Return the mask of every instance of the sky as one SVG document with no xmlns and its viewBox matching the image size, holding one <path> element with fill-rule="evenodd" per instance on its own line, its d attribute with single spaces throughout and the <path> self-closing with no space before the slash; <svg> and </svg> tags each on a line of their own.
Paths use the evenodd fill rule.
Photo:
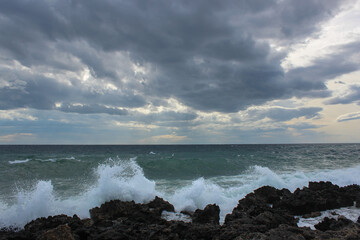
<svg viewBox="0 0 360 240">
<path fill-rule="evenodd" d="M 167 0 L 1 0 L 0 8 L 0 144 L 190 144 L 327 143 L 360 142 L 360 0 L 332 0 Z"/>
</svg>

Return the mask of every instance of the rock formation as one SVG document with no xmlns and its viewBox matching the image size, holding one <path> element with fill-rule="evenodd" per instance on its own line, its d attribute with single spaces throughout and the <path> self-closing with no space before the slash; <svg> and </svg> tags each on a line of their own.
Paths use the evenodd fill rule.
<svg viewBox="0 0 360 240">
<path fill-rule="evenodd" d="M 360 216 L 356 223 L 340 215 L 337 219 L 325 218 L 315 226 L 316 230 L 304 227 L 298 227 L 296 216 L 303 215 L 307 217 L 319 216 L 320 211 L 349 206 L 359 206 L 360 187 L 356 185 L 339 187 L 329 182 L 310 182 L 308 187 L 296 190 L 292 193 L 286 189 L 279 190 L 269 186 L 265 186 L 254 191 L 241 200 L 231 213 L 226 216 L 224 224 L 219 226 L 219 218 L 220 208 L 214 204 L 209 204 L 202 210 L 197 210 L 190 214 L 193 222 L 187 223 L 180 221 L 167 221 L 161 217 L 163 211 L 173 212 L 174 208 L 170 203 L 158 197 L 146 204 L 138 204 L 133 201 L 127 202 L 116 200 L 110 201 L 90 210 L 91 219 L 79 219 L 76 215 L 72 217 L 64 215 L 52 216 L 45 218 L 39 218 L 30 222 L 22 230 L 12 229 L 0 229 L 0 239 L 75 239 L 84 240 L 107 239 L 210 239 L 238 240 L 245 239 L 275 240 L 280 239 L 308 240 L 313 239 L 360 239 Z"/>
</svg>

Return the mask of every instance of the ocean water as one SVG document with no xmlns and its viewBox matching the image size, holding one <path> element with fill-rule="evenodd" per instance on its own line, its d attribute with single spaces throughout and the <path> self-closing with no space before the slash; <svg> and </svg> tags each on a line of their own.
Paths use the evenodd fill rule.
<svg viewBox="0 0 360 240">
<path fill-rule="evenodd" d="M 299 187 L 307 186 L 309 181 L 330 181 L 341 186 L 360 183 L 360 144 L 287 144 L 283 145 L 139 145 L 92 146 L 72 145 L 61 146 L 53 145 L 46 146 L 28 145 L 24 146 L 0 145 L 0 227 L 22 227 L 28 222 L 39 217 L 59 214 L 76 215 L 82 218 L 89 217 L 89 209 L 100 205 L 104 202 L 113 199 L 132 200 L 141 204 L 150 201 L 156 196 L 160 196 L 174 205 L 177 211 L 186 210 L 192 211 L 198 208 L 202 209 L 208 204 L 217 203 L 221 209 L 221 221 L 237 205 L 237 201 L 260 186 L 269 185 L 278 188 L 287 188 L 292 191 Z"/>
</svg>

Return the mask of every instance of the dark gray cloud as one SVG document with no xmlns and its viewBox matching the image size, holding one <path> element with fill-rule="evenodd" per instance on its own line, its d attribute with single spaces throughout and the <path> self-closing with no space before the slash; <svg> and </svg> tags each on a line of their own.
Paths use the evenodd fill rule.
<svg viewBox="0 0 360 240">
<path fill-rule="evenodd" d="M 338 46 L 333 53 L 323 57 L 314 60 L 311 66 L 301 67 L 290 70 L 286 75 L 286 80 L 292 85 L 293 89 L 292 94 L 298 97 L 326 97 L 331 96 L 331 92 L 326 88 L 325 82 L 347 73 L 353 72 L 359 70 L 359 66 L 358 62 L 360 61 L 358 50 L 360 46 L 360 42 L 354 42 Z"/>
<path fill-rule="evenodd" d="M 67 104 L 63 104 L 59 107 L 54 109 L 56 109 L 65 112 L 71 112 L 83 114 L 89 114 L 104 113 L 112 115 L 125 115 L 129 112 L 128 111 L 124 109 L 120 109 L 112 107 L 108 107 L 97 104 L 89 105 L 75 105 Z"/>
<path fill-rule="evenodd" d="M 55 79 L 36 74 L 31 74 L 30 72 L 12 71 L 0 68 L 0 80 L 7 80 L 8 85 L 0 88 L 0 109 L 30 108 L 47 110 L 56 109 L 66 112 L 94 113 L 125 114 L 124 110 L 120 110 L 115 108 L 134 107 L 140 107 L 145 105 L 146 101 L 140 96 L 131 91 L 123 92 L 120 90 L 93 89 L 88 86 L 81 85 L 75 86 L 68 82 L 62 82 Z M 56 108 L 56 103 L 64 103 L 61 108 Z M 78 106 L 71 105 L 76 103 Z M 108 107 L 102 106 L 107 104 Z M 80 108 L 79 105 L 84 105 Z"/>
<path fill-rule="evenodd" d="M 322 111 L 322 108 L 316 107 L 311 107 L 292 109 L 273 107 L 275 108 L 271 108 L 263 110 L 249 110 L 248 113 L 251 116 L 255 119 L 258 120 L 265 118 L 269 118 L 276 121 L 288 121 L 292 119 L 297 118 L 304 117 L 308 119 L 319 117 L 319 112 Z"/>
<path fill-rule="evenodd" d="M 236 24 L 241 24 L 242 28 L 252 29 L 252 35 L 262 38 L 276 39 L 283 42 L 296 42 L 314 34 L 316 34 L 320 27 L 321 23 L 327 20 L 335 15 L 339 9 L 340 5 L 345 3 L 345 1 L 332 0 L 328 1 L 314 0 L 316 1 L 308 0 L 300 1 L 292 0 L 287 1 L 246 1 L 248 6 L 252 6 L 251 10 L 246 7 L 242 13 L 243 14 L 234 15 L 236 20 Z M 234 7 L 233 12 L 239 11 Z"/>
<path fill-rule="evenodd" d="M 69 105 L 63 111 L 115 114 L 117 108 L 143 106 L 158 99 L 172 97 L 192 108 L 204 111 L 235 112 L 253 105 L 260 105 L 270 100 L 296 97 L 324 97 L 330 95 L 323 82 L 330 78 L 352 71 L 357 68 L 350 60 L 336 63 L 333 58 L 318 60 L 312 67 L 294 69 L 286 74 L 280 65 L 285 53 L 278 53 L 272 50 L 267 40 L 278 41 L 285 45 L 296 42 L 316 33 L 320 24 L 334 16 L 339 10 L 343 1 L 336 0 L 322 1 L 274 1 L 233 0 L 217 1 L 170 1 L 164 0 L 153 2 L 138 0 L 131 1 L 93 0 L 37 1 L 33 2 L 22 0 L 5 0 L 0 2 L 0 52 L 8 59 L 13 59 L 30 68 L 49 69 L 53 72 L 81 72 L 85 67 L 89 69 L 92 77 L 101 82 L 114 84 L 119 90 L 113 91 L 88 87 L 76 77 L 69 78 L 71 86 L 45 75 L 46 71 L 36 79 L 22 77 L 23 84 L 22 89 L 6 87 L 0 88 L 0 108 L 5 109 L 24 107 L 42 109 L 53 109 L 56 102 L 62 102 Z M 136 74 L 131 69 L 132 62 L 140 67 L 148 67 L 149 71 L 144 74 Z M 75 103 L 83 104 L 83 108 L 73 108 Z M 4 82 L 9 80 L 3 76 Z"/>
<path fill-rule="evenodd" d="M 169 111 L 166 111 L 158 113 L 142 114 L 136 114 L 138 115 L 138 119 L 136 120 L 148 123 L 156 122 L 181 121 L 189 121 L 193 120 L 197 118 L 197 114 L 190 112 L 179 112 Z"/>
<path fill-rule="evenodd" d="M 356 102 L 359 104 L 360 104 L 360 86 L 358 85 L 350 85 L 348 91 L 345 95 L 337 97 L 332 98 L 326 101 L 325 100 L 325 104 L 347 104 L 351 103 Z"/>
</svg>

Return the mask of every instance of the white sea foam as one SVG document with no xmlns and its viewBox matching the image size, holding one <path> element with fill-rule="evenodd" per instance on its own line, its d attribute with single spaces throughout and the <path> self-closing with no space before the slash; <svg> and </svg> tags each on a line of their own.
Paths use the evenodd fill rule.
<svg viewBox="0 0 360 240">
<path fill-rule="evenodd" d="M 228 194 L 227 193 L 226 189 L 222 188 L 216 184 L 211 181 L 200 178 L 195 181 L 189 186 L 184 187 L 176 191 L 172 196 L 168 196 L 169 201 L 174 205 L 176 211 L 180 211 L 184 210 L 189 211 L 193 211 L 197 209 L 203 209 L 207 204 L 211 204 L 215 203 L 220 206 L 221 212 L 220 217 L 222 222 L 226 214 L 230 212 L 235 207 L 237 202 L 240 198 L 233 197 Z"/>
<path fill-rule="evenodd" d="M 18 160 L 8 161 L 9 164 L 17 164 L 26 163 L 30 161 L 30 159 L 27 159 L 23 160 Z"/>
<path fill-rule="evenodd" d="M 21 227 L 28 222 L 39 217 L 51 215 L 57 212 L 54 206 L 54 202 L 53 187 L 50 181 L 39 181 L 33 190 L 29 191 L 25 191 L 21 190 L 17 193 L 16 198 L 16 204 L 10 206 L 4 203 L 0 203 L 2 206 L 0 207 L 1 211 L 0 218 L 0 227 L 5 227 L 10 226 Z"/>
<path fill-rule="evenodd" d="M 58 160 L 51 158 L 49 159 L 41 159 L 38 161 L 45 162 L 55 162 Z"/>
<path fill-rule="evenodd" d="M 83 218 L 89 217 L 89 209 L 100 205 L 106 201 L 114 199 L 119 199 L 125 201 L 133 200 L 139 203 L 150 201 L 158 194 L 155 190 L 155 182 L 148 180 L 144 175 L 141 168 L 135 163 L 134 159 L 127 161 L 110 161 L 106 164 L 101 164 L 94 170 L 97 177 L 97 181 L 95 185 L 89 186 L 87 190 L 80 195 L 66 198 L 62 198 L 55 193 L 51 181 L 38 181 L 37 185 L 30 191 L 19 190 L 16 195 L 16 202 L 10 205 L 0 202 L 0 228 L 12 226 L 21 228 L 28 222 L 39 217 L 45 217 L 50 215 L 63 214 L 71 215 L 76 214 Z"/>
<path fill-rule="evenodd" d="M 57 158 L 40 159 L 36 159 L 36 161 L 45 162 L 52 162 L 54 163 L 58 161 L 62 161 L 67 160 L 72 161 L 76 161 L 80 162 L 82 160 L 78 159 L 74 158 L 76 157 L 70 156 L 72 157 L 60 158 L 57 159 Z"/>
<path fill-rule="evenodd" d="M 286 188 L 293 191 L 297 188 L 301 188 L 308 185 L 308 181 L 330 181 L 340 186 L 344 186 L 352 184 L 360 184 L 360 166 L 349 168 L 333 170 L 321 170 L 310 172 L 277 173 L 266 167 L 254 166 L 243 174 L 235 176 L 228 176 L 205 179 L 201 178 L 193 181 L 191 185 L 183 187 L 170 196 L 165 196 L 174 206 L 177 211 L 186 210 L 192 211 L 198 208 L 202 209 L 208 204 L 216 203 L 221 208 L 220 217 L 221 223 L 225 218 L 226 214 L 230 213 L 237 204 L 238 200 L 242 198 L 247 194 L 260 187 L 267 185 L 275 187 L 279 189 Z"/>
<path fill-rule="evenodd" d="M 161 180 L 161 186 L 156 187 L 156 182 L 146 178 L 141 168 L 134 159 L 123 161 L 119 159 L 110 160 L 94 169 L 97 178 L 95 184 L 90 185 L 80 195 L 69 197 L 60 197 L 54 190 L 51 181 L 40 181 L 29 191 L 19 190 L 16 195 L 16 201 L 9 205 L 0 202 L 0 227 L 15 226 L 22 227 L 31 220 L 39 217 L 64 213 L 68 215 L 76 214 L 82 218 L 89 217 L 89 209 L 100 205 L 104 202 L 114 199 L 119 199 L 125 201 L 133 200 L 139 203 L 151 201 L 157 195 L 171 202 L 178 212 L 185 210 L 192 211 L 198 208 L 202 209 L 208 204 L 216 203 L 221 209 L 220 218 L 222 222 L 227 214 L 237 205 L 238 200 L 259 187 L 269 185 L 278 188 L 287 188 L 292 191 L 299 187 L 307 186 L 309 181 L 330 181 L 341 186 L 352 184 L 360 184 L 360 165 L 351 168 L 332 170 L 315 170 L 311 172 L 276 172 L 266 167 L 254 166 L 243 173 L 235 176 L 227 176 L 208 178 L 201 178 L 191 181 L 186 185 L 180 183 L 174 192 L 174 180 Z M 168 190 L 164 181 L 168 183 L 172 190 Z"/>
<path fill-rule="evenodd" d="M 163 211 L 161 217 L 166 220 L 171 221 L 177 221 L 190 222 L 192 221 L 190 216 L 177 212 L 171 212 Z"/>
<path fill-rule="evenodd" d="M 357 208 L 353 206 L 354 207 L 345 207 L 343 208 L 330 210 L 322 211 L 320 216 L 312 218 L 305 218 L 299 217 L 298 227 L 310 227 L 311 229 L 315 229 L 314 225 L 315 225 L 320 222 L 326 217 L 331 218 L 338 219 L 339 216 L 343 216 L 355 222 L 356 222 L 358 218 L 360 215 L 360 208 Z"/>
</svg>

